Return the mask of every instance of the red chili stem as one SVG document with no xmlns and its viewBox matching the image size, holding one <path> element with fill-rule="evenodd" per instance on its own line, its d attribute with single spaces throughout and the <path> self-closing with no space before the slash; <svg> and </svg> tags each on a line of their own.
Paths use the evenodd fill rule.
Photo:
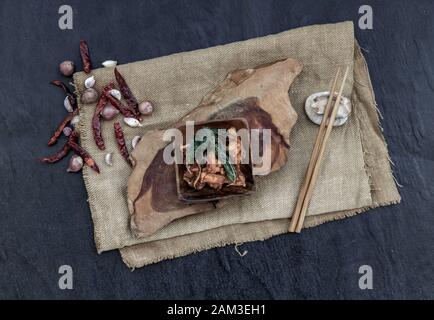
<svg viewBox="0 0 434 320">
<path fill-rule="evenodd" d="M 78 109 L 76 109 L 72 112 L 67 114 L 67 115 L 58 126 L 53 135 L 50 139 L 48 143 L 49 146 L 55 144 L 62 133 L 63 130 L 74 117 L 74 116 L 78 114 Z"/>
<path fill-rule="evenodd" d="M 91 71 L 92 65 L 91 67 L 91 62 L 89 50 L 87 43 L 83 40 L 80 40 L 80 52 L 82 63 L 83 69 L 85 73 L 89 73 Z"/>
<path fill-rule="evenodd" d="M 114 125 L 114 130 L 115 136 L 118 146 L 120 153 L 130 166 L 132 166 L 132 163 L 129 157 L 128 149 L 127 149 L 123 132 L 122 128 L 119 122 L 115 122 Z"/>
<path fill-rule="evenodd" d="M 123 77 L 117 69 L 116 67 L 114 70 L 115 77 L 122 95 L 126 101 L 131 110 L 133 110 L 136 117 L 140 117 L 140 113 L 138 108 L 138 104 L 137 100 L 132 92 L 129 87 L 127 83 Z"/>
<path fill-rule="evenodd" d="M 98 167 L 96 163 L 92 158 L 88 152 L 78 144 L 76 142 L 72 141 L 68 141 L 68 144 L 76 154 L 83 158 L 84 162 L 91 168 L 98 173 L 100 173 L 99 167 Z"/>
</svg>

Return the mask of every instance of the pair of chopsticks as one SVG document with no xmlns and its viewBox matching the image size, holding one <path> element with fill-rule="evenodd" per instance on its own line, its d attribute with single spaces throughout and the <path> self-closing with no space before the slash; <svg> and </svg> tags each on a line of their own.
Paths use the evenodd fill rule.
<svg viewBox="0 0 434 320">
<path fill-rule="evenodd" d="M 312 153 L 303 185 L 301 189 L 293 215 L 290 223 L 289 232 L 293 232 L 300 233 L 305 219 L 306 214 L 313 192 L 318 175 L 325 150 L 338 110 L 344 87 L 349 71 L 349 67 L 346 67 L 345 73 L 337 95 L 335 91 L 340 72 L 340 67 L 339 67 L 335 76 L 325 110 Z M 331 106 L 334 101 L 333 107 Z"/>
</svg>

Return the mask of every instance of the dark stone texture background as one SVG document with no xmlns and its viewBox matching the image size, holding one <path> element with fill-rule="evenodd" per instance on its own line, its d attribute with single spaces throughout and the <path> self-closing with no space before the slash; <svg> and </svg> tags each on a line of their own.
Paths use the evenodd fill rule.
<svg viewBox="0 0 434 320">
<path fill-rule="evenodd" d="M 223 1 L 11 1 L 0 2 L 0 218 L 0 298 L 17 298 L 166 299 L 253 299 L 309 299 L 434 298 L 434 103 L 434 1 L 319 1 L 311 0 L 289 1 Z M 357 24 L 359 6 L 370 3 L 374 12 L 374 30 L 361 30 L 356 27 L 356 35 L 366 55 L 383 120 L 382 124 L 392 158 L 395 163 L 394 172 L 401 185 L 402 204 L 370 211 L 358 216 L 304 231 L 301 235 L 282 235 L 263 242 L 247 243 L 240 248 L 249 251 L 242 259 L 231 246 L 211 250 L 145 267 L 132 272 L 123 264 L 117 251 L 97 255 L 94 245 L 92 224 L 82 176 L 65 173 L 66 161 L 52 166 L 39 164 L 35 159 L 60 147 L 48 148 L 45 143 L 64 114 L 62 93 L 47 82 L 58 77 L 57 63 L 69 58 L 79 63 L 78 44 L 80 37 L 88 40 L 95 66 L 112 57 L 125 63 L 262 36 L 305 25 L 352 20 Z M 58 28 L 58 7 L 66 2 L 74 8 L 74 30 L 65 32 Z M 74 290 L 58 289 L 58 267 L 64 264 L 71 265 L 74 271 Z M 358 268 L 365 264 L 371 265 L 374 272 L 374 290 L 360 290 Z"/>
</svg>

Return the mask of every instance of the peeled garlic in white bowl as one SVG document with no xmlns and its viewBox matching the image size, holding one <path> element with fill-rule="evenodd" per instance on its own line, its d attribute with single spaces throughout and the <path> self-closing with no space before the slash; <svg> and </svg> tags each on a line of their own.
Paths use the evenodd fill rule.
<svg viewBox="0 0 434 320">
<path fill-rule="evenodd" d="M 305 110 L 306 114 L 310 120 L 314 123 L 319 125 L 321 124 L 329 96 L 328 90 L 323 92 L 318 92 L 313 94 L 308 97 L 305 103 Z M 333 126 L 341 126 L 347 121 L 349 116 L 351 112 L 351 101 L 346 97 L 342 96 Z"/>
</svg>

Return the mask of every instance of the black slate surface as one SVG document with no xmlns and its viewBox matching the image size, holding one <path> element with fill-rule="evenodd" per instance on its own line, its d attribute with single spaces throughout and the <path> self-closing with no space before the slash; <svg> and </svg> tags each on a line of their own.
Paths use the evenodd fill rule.
<svg viewBox="0 0 434 320">
<path fill-rule="evenodd" d="M 309 299 L 434 298 L 434 134 L 434 1 L 317 1 L 311 0 L 253 1 L 66 1 L 74 9 L 74 29 L 65 31 L 58 29 L 58 9 L 65 1 L 7 1 L 0 3 L 0 251 L 0 298 L 90 298 L 101 299 L 222 298 Z M 47 82 L 58 77 L 57 63 L 70 58 L 79 65 L 78 44 L 80 37 L 88 40 L 95 65 L 113 57 L 125 63 L 262 36 L 310 24 L 353 20 L 356 24 L 356 35 L 365 52 L 383 119 L 382 123 L 392 159 L 395 163 L 394 172 L 401 185 L 402 204 L 370 211 L 364 214 L 304 231 L 301 235 L 281 235 L 264 242 L 249 243 L 240 247 L 249 253 L 241 259 L 232 246 L 211 250 L 131 271 L 123 264 L 117 251 L 97 255 L 93 241 L 93 229 L 81 175 L 65 174 L 66 161 L 52 166 L 39 164 L 35 159 L 52 152 L 46 145 L 47 139 L 64 114 L 62 93 Z M 374 15 L 374 30 L 357 29 L 358 9 L 363 4 L 372 5 Z M 58 268 L 66 263 L 74 270 L 74 290 L 60 290 Z M 373 266 L 373 290 L 361 290 L 358 286 L 360 265 Z"/>
</svg>

